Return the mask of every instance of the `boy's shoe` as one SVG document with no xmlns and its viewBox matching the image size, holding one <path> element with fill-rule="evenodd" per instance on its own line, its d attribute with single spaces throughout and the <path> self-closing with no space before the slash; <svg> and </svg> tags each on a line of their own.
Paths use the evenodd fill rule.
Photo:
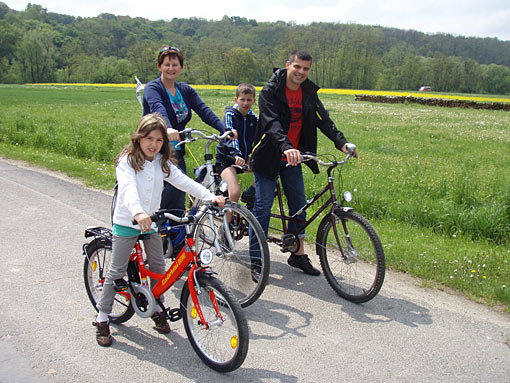
<svg viewBox="0 0 510 383">
<path fill-rule="evenodd" d="M 261 274 L 261 261 L 257 259 L 251 261 L 251 276 L 254 283 L 259 283 Z"/>
<path fill-rule="evenodd" d="M 96 340 L 99 345 L 105 347 L 107 347 L 111 345 L 113 341 L 113 337 L 111 336 L 109 326 L 109 322 L 97 322 L 95 321 L 91 324 L 96 327 Z"/>
<path fill-rule="evenodd" d="M 170 258 L 174 260 L 176 259 L 176 258 L 180 253 L 185 244 L 185 242 L 187 241 L 183 240 L 174 246 L 173 247 L 172 254 Z"/>
<path fill-rule="evenodd" d="M 307 255 L 299 255 L 291 254 L 291 256 L 289 257 L 287 262 L 290 266 L 301 269 L 304 273 L 311 275 L 316 276 L 320 275 L 320 271 L 317 269 L 313 267 Z"/>
<path fill-rule="evenodd" d="M 157 331 L 162 334 L 166 334 L 171 332 L 170 326 L 169 325 L 167 321 L 166 314 L 163 312 L 155 312 L 151 317 L 155 324 L 153 328 Z"/>
<path fill-rule="evenodd" d="M 255 200 L 255 189 L 252 187 L 251 187 L 241 193 L 243 194 L 241 196 L 241 201 L 251 206 L 254 204 Z"/>
</svg>

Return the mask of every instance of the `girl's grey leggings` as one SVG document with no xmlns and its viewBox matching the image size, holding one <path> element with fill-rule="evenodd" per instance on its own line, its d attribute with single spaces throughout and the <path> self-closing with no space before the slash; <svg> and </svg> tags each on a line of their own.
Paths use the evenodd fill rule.
<svg viewBox="0 0 510 383">
<path fill-rule="evenodd" d="M 111 313 L 114 299 L 116 293 L 112 282 L 125 276 L 129 260 L 132 250 L 139 236 L 122 237 L 114 235 L 112 246 L 112 262 L 107 273 L 104 284 L 101 297 L 96 307 L 102 312 L 109 314 Z M 165 263 L 163 255 L 163 249 L 161 235 L 153 232 L 147 240 L 143 240 L 143 245 L 151 271 L 161 274 L 165 273 Z M 151 279 L 151 289 L 158 281 Z M 163 301 L 163 295 L 159 299 Z"/>
</svg>

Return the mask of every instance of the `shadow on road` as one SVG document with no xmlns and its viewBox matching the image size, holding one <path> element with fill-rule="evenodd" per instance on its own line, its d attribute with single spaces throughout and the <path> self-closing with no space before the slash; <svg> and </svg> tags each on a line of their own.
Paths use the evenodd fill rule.
<svg viewBox="0 0 510 383">
<path fill-rule="evenodd" d="M 137 326 L 111 325 L 112 333 L 115 339 L 111 348 L 118 349 L 135 357 L 141 361 L 148 362 L 180 375 L 194 382 L 209 383 L 213 381 L 230 382 L 248 381 L 253 382 L 261 382 L 272 381 L 286 383 L 293 383 L 299 380 L 296 376 L 284 374 L 280 372 L 263 369 L 245 368 L 241 367 L 236 371 L 224 374 L 215 371 L 206 366 L 194 352 L 186 336 L 184 328 L 173 329 L 169 335 L 152 334 Z M 161 380 L 167 380 L 162 375 Z M 247 359 L 251 358 L 249 352 Z"/>
<path fill-rule="evenodd" d="M 274 287 L 306 294 L 311 297 L 319 300 L 333 307 L 337 306 L 354 320 L 363 323 L 396 322 L 411 327 L 415 327 L 432 324 L 432 318 L 428 308 L 424 307 L 405 299 L 385 296 L 384 285 L 381 291 L 375 298 L 368 302 L 360 304 L 353 303 L 338 296 L 328 284 L 323 276 L 317 277 L 307 275 L 298 270 L 296 270 L 281 262 L 271 261 L 271 273 L 266 290 Z M 255 304 L 259 309 L 249 311 L 248 316 L 251 320 L 261 321 L 282 331 L 281 336 L 288 334 L 300 336 L 299 329 L 309 325 L 315 313 L 300 310 L 295 307 L 295 301 L 291 302 L 292 307 L 281 302 L 264 300 L 264 293 Z M 290 312 L 303 319 L 299 325 L 288 326 Z M 259 315 L 260 311 L 264 315 Z"/>
</svg>

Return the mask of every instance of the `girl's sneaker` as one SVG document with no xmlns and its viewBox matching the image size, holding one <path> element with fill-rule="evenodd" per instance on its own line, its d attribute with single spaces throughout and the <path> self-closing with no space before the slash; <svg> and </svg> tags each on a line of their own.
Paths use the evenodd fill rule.
<svg viewBox="0 0 510 383">
<path fill-rule="evenodd" d="M 151 317 L 155 324 L 153 328 L 157 331 L 162 334 L 166 334 L 171 332 L 171 330 L 167 320 L 166 315 L 164 312 L 155 312 Z"/>
<path fill-rule="evenodd" d="M 105 347 L 107 347 L 111 345 L 113 341 L 113 337 L 111 336 L 109 326 L 109 322 L 97 322 L 95 321 L 91 324 L 96 327 L 96 340 L 99 345 Z"/>
</svg>

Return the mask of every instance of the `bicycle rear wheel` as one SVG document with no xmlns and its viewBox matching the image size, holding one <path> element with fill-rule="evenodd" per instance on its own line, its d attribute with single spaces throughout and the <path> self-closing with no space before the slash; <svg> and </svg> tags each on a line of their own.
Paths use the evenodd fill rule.
<svg viewBox="0 0 510 383">
<path fill-rule="evenodd" d="M 247 307 L 256 301 L 264 290 L 268 280 L 270 265 L 269 248 L 263 231 L 258 221 L 247 208 L 227 200 L 220 214 L 209 211 L 204 214 L 196 225 L 194 236 L 198 251 L 209 247 L 216 255 L 211 264 L 212 270 L 216 273 L 216 277 L 224 283 L 232 292 L 243 308 Z M 225 231 L 224 217 L 223 213 L 231 213 L 232 220 L 229 226 Z M 214 241 L 217 237 L 220 247 L 220 252 L 215 247 Z M 230 234 L 231 242 L 226 234 L 227 230 Z M 252 236 L 252 241 L 250 242 L 250 231 Z"/>
<path fill-rule="evenodd" d="M 385 274 L 385 260 L 383 248 L 379 238 L 374 229 L 364 217 L 353 211 L 336 210 L 334 214 L 329 214 L 321 221 L 317 233 L 316 251 L 319 256 L 322 269 L 329 284 L 341 297 L 356 303 L 366 302 L 374 298 L 381 289 Z"/>
<path fill-rule="evenodd" d="M 112 260 L 112 247 L 111 240 L 103 238 L 93 240 L 87 245 L 83 271 L 85 287 L 89 298 L 94 309 L 98 311 L 97 307 L 103 287 L 104 281 Z M 134 310 L 129 299 L 122 295 L 116 294 L 111 312 L 109 316 L 111 322 L 117 324 L 125 322 L 131 318 L 134 314 Z"/>
<path fill-rule="evenodd" d="M 180 302 L 185 330 L 193 348 L 206 365 L 219 372 L 228 372 L 239 368 L 244 361 L 248 351 L 249 339 L 249 334 L 247 321 L 239 303 L 228 289 L 215 277 L 198 274 L 195 283 L 200 287 L 198 297 L 199 304 L 206 321 L 208 328 L 201 322 L 191 296 L 188 283 L 184 284 L 181 295 Z M 219 310 L 219 316 L 216 312 L 215 301 Z"/>
</svg>

